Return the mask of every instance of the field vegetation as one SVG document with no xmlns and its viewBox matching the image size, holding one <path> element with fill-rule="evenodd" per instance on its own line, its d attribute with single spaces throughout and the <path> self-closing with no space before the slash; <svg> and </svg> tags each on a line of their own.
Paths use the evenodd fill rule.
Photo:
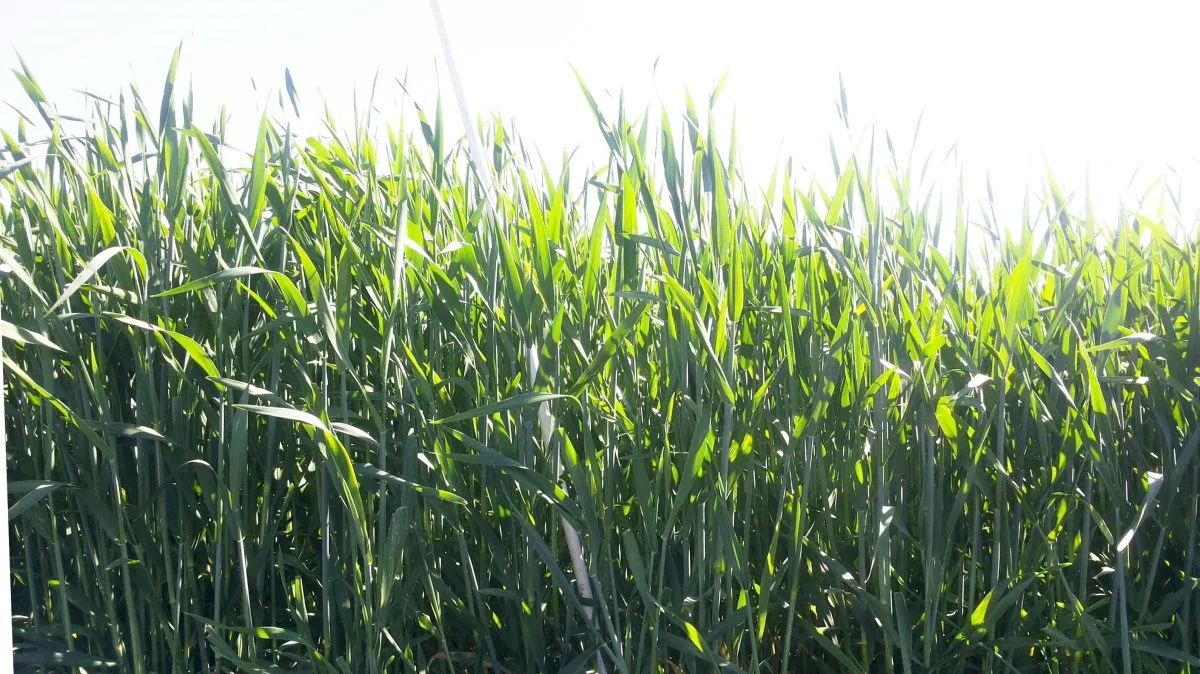
<svg viewBox="0 0 1200 674">
<path fill-rule="evenodd" d="M 996 222 L 989 203 L 938 202 L 919 165 L 895 155 L 890 136 L 872 135 L 852 153 L 831 152 L 836 184 L 803 184 L 787 163 L 761 188 L 742 181 L 735 145 L 712 119 L 716 94 L 676 117 L 612 110 L 582 88 L 580 112 L 594 115 L 611 157 L 592 174 L 554 166 L 495 119 L 480 124 L 489 167 L 471 166 L 465 143 L 447 137 L 440 104 L 388 118 L 372 113 L 314 139 L 290 134 L 291 80 L 244 155 L 227 144 L 224 118 L 202 127 L 172 68 L 160 99 L 150 104 L 133 88 L 114 101 L 91 97 L 85 124 L 60 116 L 26 67 L 17 72 L 33 113 L 3 133 L 0 164 L 0 292 L 16 664 L 34 671 L 279 672 L 1182 672 L 1200 667 L 1200 460 L 1200 236 L 1163 187 L 1107 224 L 1048 175 L 1017 222 Z"/>
</svg>

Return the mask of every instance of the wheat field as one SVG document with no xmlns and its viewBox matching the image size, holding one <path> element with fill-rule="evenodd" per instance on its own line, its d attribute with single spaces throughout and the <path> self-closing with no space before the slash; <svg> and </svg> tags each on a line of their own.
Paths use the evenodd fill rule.
<svg viewBox="0 0 1200 674">
<path fill-rule="evenodd" d="M 132 87 L 118 101 L 91 98 L 85 123 L 60 117 L 27 67 L 17 73 L 34 112 L 4 132 L 0 160 L 0 277 L 15 662 L 33 672 L 227 672 L 1194 672 L 1200 665 L 1200 460 L 1200 229 L 1176 210 L 1166 186 L 1107 221 L 1051 177 L 1029 194 L 1024 222 L 994 222 L 987 204 L 934 203 L 918 168 L 893 153 L 883 134 L 852 155 L 832 153 L 836 184 L 803 184 L 786 162 L 764 187 L 743 182 L 734 144 L 713 117 L 716 94 L 676 118 L 609 109 L 581 86 L 580 110 L 594 115 L 611 158 L 586 175 L 547 163 L 498 120 L 480 122 L 494 193 L 468 161 L 465 141 L 448 138 L 440 105 L 355 123 L 309 139 L 288 132 L 291 82 L 245 154 L 225 143 L 225 123 L 193 120 L 191 94 L 175 89 L 175 64 L 153 105 Z"/>
</svg>

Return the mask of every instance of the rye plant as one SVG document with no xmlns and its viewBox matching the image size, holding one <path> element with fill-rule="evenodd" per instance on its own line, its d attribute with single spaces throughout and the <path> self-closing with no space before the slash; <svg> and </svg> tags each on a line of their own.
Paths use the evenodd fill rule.
<svg viewBox="0 0 1200 674">
<path fill-rule="evenodd" d="M 677 116 L 633 116 L 581 92 L 611 155 L 592 173 L 546 162 L 497 119 L 479 124 L 496 194 L 490 199 L 463 143 L 447 137 L 440 105 L 382 118 L 375 110 L 311 139 L 290 132 L 299 104 L 291 82 L 245 152 L 229 145 L 225 116 L 203 128 L 176 87 L 173 61 L 157 107 L 132 86 L 114 101 L 91 96 L 83 118 L 60 116 L 24 63 L 16 73 L 34 111 L 3 132 L 0 154 L 0 277 L 15 662 L 34 671 L 211 672 L 769 672 L 1182 672 L 1200 667 L 1200 460 L 1200 236 L 1163 187 L 1107 224 L 1048 176 L 1016 222 L 996 222 L 990 200 L 944 204 L 886 136 L 832 156 L 835 185 L 803 184 L 786 162 L 761 190 L 741 180 L 735 145 L 712 119 L 717 95 Z"/>
</svg>

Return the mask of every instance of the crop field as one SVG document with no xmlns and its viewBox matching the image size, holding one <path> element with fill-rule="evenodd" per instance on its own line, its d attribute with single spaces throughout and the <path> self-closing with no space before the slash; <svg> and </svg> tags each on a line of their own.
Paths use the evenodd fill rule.
<svg viewBox="0 0 1200 674">
<path fill-rule="evenodd" d="M 31 113 L 0 137 L 0 293 L 16 667 L 38 672 L 609 673 L 754 672 L 1200 672 L 1200 230 L 1165 185 L 1117 213 L 1099 214 L 1050 175 L 1027 198 L 1023 222 L 995 222 L 988 203 L 938 203 L 918 163 L 896 156 L 882 131 L 852 154 L 831 152 L 836 183 L 803 183 L 786 163 L 761 187 L 742 180 L 734 142 L 713 117 L 715 93 L 674 116 L 601 105 L 584 86 L 575 94 L 611 152 L 607 163 L 585 174 L 546 160 L 497 120 L 480 122 L 487 168 L 470 164 L 466 141 L 448 137 L 440 103 L 339 126 L 314 139 L 290 134 L 291 82 L 244 152 L 227 144 L 225 121 L 194 120 L 191 94 L 176 89 L 174 63 L 161 97 L 91 98 L 85 119 L 62 119 L 27 68 L 17 72 Z"/>
</svg>

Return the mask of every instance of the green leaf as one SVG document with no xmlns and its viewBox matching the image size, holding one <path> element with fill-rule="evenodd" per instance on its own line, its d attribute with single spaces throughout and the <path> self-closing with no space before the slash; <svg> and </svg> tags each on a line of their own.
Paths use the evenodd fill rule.
<svg viewBox="0 0 1200 674">
<path fill-rule="evenodd" d="M 297 117 L 300 115 L 298 108 L 298 95 L 289 69 L 285 67 L 285 87 L 294 112 Z"/>
<path fill-rule="evenodd" d="M 253 266 L 241 266 L 223 270 L 201 278 L 193 280 L 174 288 L 151 296 L 156 298 L 173 296 L 198 290 L 209 287 L 221 281 L 254 275 L 263 274 L 274 276 L 283 276 L 278 272 Z"/>
<path fill-rule="evenodd" d="M 640 321 L 648 306 L 649 302 L 641 302 L 634 306 L 626 317 L 608 337 L 598 353 L 592 358 L 587 367 L 576 379 L 569 389 L 572 396 L 578 396 L 588 384 L 594 380 L 617 352 L 629 335 Z"/>
<path fill-rule="evenodd" d="M 264 116 L 260 121 L 259 129 L 252 162 L 250 180 L 248 187 L 246 209 L 248 223 L 251 228 L 257 227 L 265 205 L 265 195 L 267 180 L 266 170 L 267 136 L 269 125 L 268 119 Z"/>
<path fill-rule="evenodd" d="M 855 178 L 856 172 L 855 165 L 852 161 L 842 174 L 840 178 L 832 198 L 830 201 L 825 222 L 828 226 L 835 227 L 841 222 L 843 208 L 849 189 Z"/>
<path fill-rule="evenodd" d="M 1118 348 L 1131 345 L 1146 343 L 1157 339 L 1157 336 L 1146 332 L 1137 332 L 1097 345 L 1090 347 L 1087 351 L 1094 353 Z"/>
<path fill-rule="evenodd" d="M 12 324 L 4 320 L 0 320 L 0 335 L 4 340 L 8 340 L 19 343 L 36 345 L 62 353 L 66 353 L 64 349 L 60 347 L 43 334 L 18 326 Z"/>
<path fill-rule="evenodd" d="M 50 495 L 64 486 L 61 482 L 41 481 L 21 497 L 18 501 L 8 508 L 8 521 L 11 522 L 35 505 Z"/>
<path fill-rule="evenodd" d="M 1118 541 L 1116 548 L 1118 552 L 1124 552 L 1128 547 L 1137 531 L 1146 518 L 1154 503 L 1163 481 L 1163 474 L 1147 470 L 1146 475 L 1148 483 L 1147 491 L 1144 497 L 1138 514 L 1134 522 Z"/>
<path fill-rule="evenodd" d="M 235 408 L 242 409 L 255 414 L 272 417 L 303 424 L 322 431 L 329 432 L 331 431 L 321 419 L 310 413 L 291 408 L 266 406 L 250 404 L 233 404 Z"/>
<path fill-rule="evenodd" d="M 704 641 L 696 627 L 690 622 L 684 621 L 684 626 L 689 640 L 701 654 L 706 654 L 708 650 L 705 646 Z"/>
<path fill-rule="evenodd" d="M 358 475 L 386 481 L 403 486 L 421 494 L 429 494 L 447 502 L 459 505 L 469 505 L 467 500 L 449 491 L 441 489 L 428 487 L 406 480 L 382 470 L 368 463 L 357 463 L 354 470 Z"/>
<path fill-rule="evenodd" d="M 944 435 L 952 441 L 957 439 L 958 435 L 958 425 L 951 405 L 943 400 L 936 405 L 935 417 L 940 428 Z"/>
<path fill-rule="evenodd" d="M 65 303 L 112 258 L 122 253 L 129 255 L 144 276 L 146 272 L 146 262 L 141 252 L 132 247 L 124 246 L 117 246 L 108 248 L 100 252 L 88 262 L 80 272 L 64 290 L 57 300 L 45 311 L 44 316 L 48 315 Z"/>
<path fill-rule="evenodd" d="M 575 400 L 571 395 L 537 392 L 525 392 L 509 398 L 431 422 L 434 425 L 446 424 L 495 414 L 531 405 L 536 405 L 544 401 L 559 399 L 568 399 Z"/>
<path fill-rule="evenodd" d="M 26 158 L 0 166 L 0 180 L 4 179 L 9 175 L 15 172 L 23 166 L 27 165 L 31 162 L 31 158 L 27 157 Z"/>
<path fill-rule="evenodd" d="M 173 124 L 173 96 L 176 74 L 182 47 L 182 42 L 174 51 L 165 81 L 160 110 L 159 134 L 165 134 Z"/>
</svg>

